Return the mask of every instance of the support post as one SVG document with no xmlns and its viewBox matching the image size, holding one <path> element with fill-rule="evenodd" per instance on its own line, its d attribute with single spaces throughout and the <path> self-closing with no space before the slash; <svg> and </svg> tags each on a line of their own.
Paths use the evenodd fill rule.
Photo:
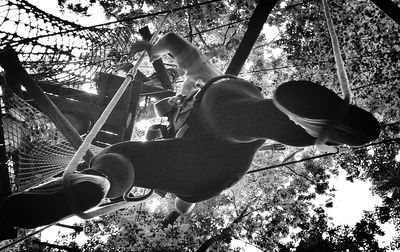
<svg viewBox="0 0 400 252">
<path fill-rule="evenodd" d="M 159 60 L 156 60 L 152 63 L 154 68 L 156 72 L 157 77 L 160 79 L 162 87 L 165 89 L 170 90 L 172 89 L 172 84 L 169 78 L 168 73 L 161 59 L 157 59 Z M 143 38 L 144 39 L 148 41 L 150 40 L 152 36 L 150 31 L 148 27 L 146 26 L 139 30 L 139 32 Z"/>
<path fill-rule="evenodd" d="M 40 109 L 44 114 L 48 116 L 60 131 L 70 144 L 77 150 L 83 141 L 78 133 L 71 124 L 55 105 L 43 91 L 35 82 L 22 66 L 18 59 L 17 54 L 13 49 L 10 48 L 0 53 L 0 64 L 10 78 L 12 78 L 15 83 L 20 83 L 24 85 L 27 90 L 32 96 Z M 88 150 L 83 158 L 88 164 L 90 160 L 94 156 L 92 152 Z"/>
<path fill-rule="evenodd" d="M 243 37 L 225 73 L 225 74 L 238 75 L 240 72 L 245 62 L 249 55 L 251 50 L 263 27 L 271 11 L 279 0 L 261 0 L 258 4 L 253 13 L 250 19 L 248 24 L 248 28 Z"/>
</svg>

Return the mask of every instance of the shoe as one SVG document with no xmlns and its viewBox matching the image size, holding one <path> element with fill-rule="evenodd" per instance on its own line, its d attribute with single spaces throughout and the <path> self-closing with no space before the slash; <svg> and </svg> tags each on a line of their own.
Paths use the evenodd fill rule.
<svg viewBox="0 0 400 252">
<path fill-rule="evenodd" d="M 22 228 L 34 228 L 56 222 L 72 214 L 73 213 L 68 203 L 63 187 L 63 178 L 57 178 L 57 179 L 26 191 L 13 194 L 6 198 L 2 203 L 0 207 L 0 213 L 6 222 L 14 226 Z M 79 173 L 71 174 L 71 184 L 72 192 L 77 201 L 77 205 L 83 212 L 98 205 L 105 196 L 110 187 L 109 181 L 104 177 L 95 175 Z"/>
<path fill-rule="evenodd" d="M 332 91 L 318 84 L 307 81 L 292 81 L 281 84 L 276 90 L 273 99 L 274 104 L 277 108 L 288 116 L 291 120 L 305 129 L 313 137 L 318 138 L 323 130 L 327 127 L 331 121 L 336 115 L 344 100 Z M 350 104 L 343 118 L 330 135 L 327 141 L 334 144 L 346 144 L 352 146 L 358 146 L 363 145 L 379 137 L 380 128 L 379 123 L 372 114 L 360 108 Z"/>
</svg>

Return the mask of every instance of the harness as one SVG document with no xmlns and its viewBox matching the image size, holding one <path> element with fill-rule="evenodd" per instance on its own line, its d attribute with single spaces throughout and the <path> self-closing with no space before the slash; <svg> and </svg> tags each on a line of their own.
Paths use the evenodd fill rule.
<svg viewBox="0 0 400 252">
<path fill-rule="evenodd" d="M 161 127 L 164 125 L 160 125 L 159 129 L 161 134 L 162 138 L 182 138 L 187 131 L 191 126 L 195 112 L 198 108 L 204 95 L 211 86 L 225 79 L 240 79 L 236 76 L 232 75 L 223 75 L 212 78 L 205 83 L 203 87 L 199 87 L 192 90 L 189 94 L 185 96 L 179 95 L 165 98 L 156 103 L 154 106 L 155 111 L 158 116 L 167 116 L 169 123 L 169 127 Z M 153 140 L 152 138 L 147 140 Z"/>
</svg>

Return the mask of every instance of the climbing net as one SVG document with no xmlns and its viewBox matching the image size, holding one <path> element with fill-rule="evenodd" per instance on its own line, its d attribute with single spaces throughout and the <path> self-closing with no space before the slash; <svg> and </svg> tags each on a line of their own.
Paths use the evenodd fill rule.
<svg viewBox="0 0 400 252">
<path fill-rule="evenodd" d="M 75 153 L 75 149 L 70 145 L 48 117 L 15 94 L 5 85 L 3 85 L 2 94 L 2 117 L 5 145 L 8 162 L 12 191 L 21 191 L 45 181 L 64 170 Z M 99 147 L 91 146 L 93 152 L 99 152 Z"/>
<path fill-rule="evenodd" d="M 2 116 L 2 120 L 4 132 L 4 138 L 11 178 L 13 191 L 23 190 L 31 186 L 44 181 L 46 177 L 53 175 L 60 171 L 60 166 L 65 165 L 66 160 L 73 154 L 71 147 L 67 144 L 62 136 L 47 117 L 21 99 L 5 86 L 3 86 L 3 106 L 2 110 L 5 112 Z M 59 158 L 54 159 L 57 155 Z"/>
<path fill-rule="evenodd" d="M 94 80 L 98 71 L 109 73 L 123 69 L 126 63 L 126 58 L 122 58 L 121 52 L 128 52 L 134 36 L 138 36 L 133 30 L 119 24 L 91 28 L 85 27 L 66 21 L 42 11 L 24 0 L 0 0 L 0 37 L 1 43 L 0 50 L 12 46 L 18 53 L 21 62 L 35 80 L 47 80 L 65 85 L 77 86 Z"/>
<path fill-rule="evenodd" d="M 77 88 L 87 83 L 93 83 L 99 73 L 114 73 L 126 67 L 127 57 L 118 52 L 128 52 L 132 42 L 137 35 L 133 30 L 118 24 L 101 27 L 91 28 L 80 26 L 53 16 L 37 8 L 24 0 L 0 0 L 0 51 L 12 46 L 23 65 L 35 81 L 48 81 L 54 84 L 65 85 Z M 48 117 L 15 94 L 6 85 L 2 85 L 2 118 L 6 156 L 11 181 L 12 191 L 20 191 L 40 183 L 63 171 L 76 151 L 66 140 Z M 92 145 L 90 149 L 96 149 Z"/>
<path fill-rule="evenodd" d="M 132 66 L 131 62 L 137 61 L 136 56 L 128 56 L 132 44 L 142 36 L 137 32 L 140 28 L 141 22 L 129 22 L 130 26 L 119 20 L 90 27 L 82 26 L 61 19 L 39 9 L 25 0 L 0 0 L 0 52 L 11 48 L 16 51 L 22 66 L 37 83 L 50 83 L 53 88 L 59 86 L 67 86 L 78 89 L 87 83 L 92 87 L 101 74 L 121 75 L 121 70 L 125 75 Z M 76 151 L 65 139 L 49 118 L 26 101 L 27 97 L 23 95 L 24 100 L 6 87 L 6 79 L 2 75 L 0 82 L 3 86 L 2 97 L 2 116 L 6 157 L 6 161 L 9 167 L 12 184 L 12 191 L 20 191 L 35 185 L 63 171 Z M 156 15 L 150 16 L 145 20 L 157 23 L 161 16 Z M 14 83 L 10 82 L 10 88 Z M 96 148 L 91 145 L 91 149 Z"/>
</svg>

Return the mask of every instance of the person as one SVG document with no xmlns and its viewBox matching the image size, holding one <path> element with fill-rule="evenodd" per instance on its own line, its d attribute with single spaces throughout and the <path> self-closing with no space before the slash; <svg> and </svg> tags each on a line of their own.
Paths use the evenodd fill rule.
<svg viewBox="0 0 400 252">
<path fill-rule="evenodd" d="M 105 198 L 115 198 L 120 196 L 132 186 L 155 189 L 176 195 L 178 200 L 176 205 L 183 213 L 190 211 L 194 203 L 210 199 L 239 181 L 248 171 L 254 155 L 268 138 L 289 146 L 311 146 L 337 113 L 343 100 L 332 91 L 318 84 L 308 81 L 292 81 L 281 84 L 275 91 L 272 99 L 265 99 L 258 87 L 248 81 L 232 76 L 225 76 L 203 55 L 191 44 L 176 34 L 168 33 L 153 46 L 144 41 L 135 43 L 135 49 L 147 50 L 152 61 L 167 53 L 173 56 L 179 67 L 187 72 L 181 93 L 177 96 L 159 103 L 160 114 L 169 116 L 173 133 L 170 139 L 151 141 L 130 141 L 118 143 L 104 149 L 90 161 L 89 168 L 73 174 L 71 178 L 72 192 L 80 210 L 85 211 L 96 206 Z M 55 222 L 73 213 L 64 192 L 62 179 L 58 178 L 50 182 L 32 189 L 14 194 L 5 199 L 0 206 L 1 216 L 4 222 L 18 227 L 31 228 Z M 365 144 L 379 136 L 379 124 L 372 114 L 354 105 L 350 105 L 343 118 L 326 140 L 328 145 L 343 145 L 357 146 Z"/>
</svg>

